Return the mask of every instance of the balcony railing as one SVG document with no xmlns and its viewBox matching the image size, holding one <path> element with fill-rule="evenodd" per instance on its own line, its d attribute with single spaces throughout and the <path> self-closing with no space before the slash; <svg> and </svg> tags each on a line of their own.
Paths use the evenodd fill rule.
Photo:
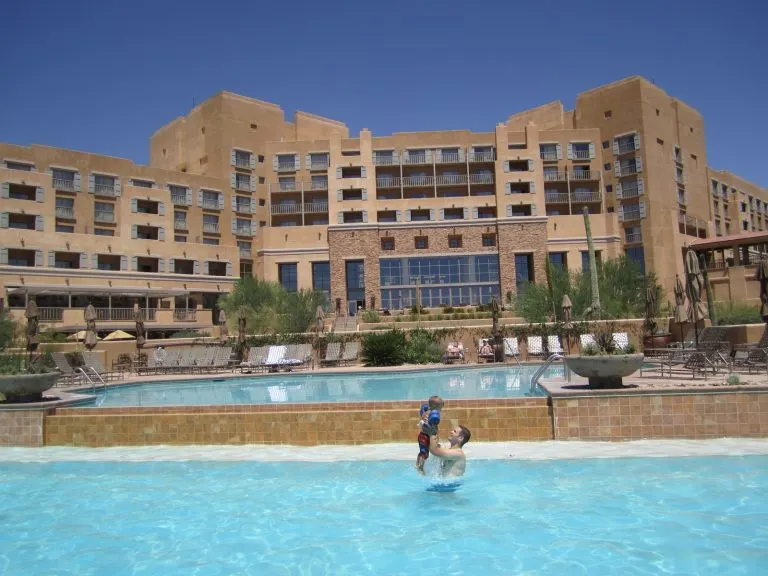
<svg viewBox="0 0 768 576">
<path fill-rule="evenodd" d="M 632 243 L 637 243 L 642 241 L 642 234 L 638 232 L 638 233 L 627 234 L 625 237 L 625 243 L 629 244 Z"/>
<path fill-rule="evenodd" d="M 624 221 L 628 221 L 637 220 L 641 219 L 640 209 L 627 210 L 626 207 L 623 212 L 623 217 Z"/>
<path fill-rule="evenodd" d="M 559 203 L 568 204 L 568 193 L 549 192 L 545 192 L 545 203 Z"/>
<path fill-rule="evenodd" d="M 239 251 L 240 258 L 245 258 L 249 259 L 252 258 L 252 252 L 250 248 L 246 249 L 244 248 L 240 248 Z"/>
<path fill-rule="evenodd" d="M 628 184 L 622 186 L 622 190 L 621 194 L 623 199 L 632 198 L 639 196 L 639 192 L 637 184 Z"/>
<path fill-rule="evenodd" d="M 95 215 L 94 220 L 101 223 L 115 223 L 115 218 L 113 211 L 95 211 Z"/>
<path fill-rule="evenodd" d="M 590 159 L 590 153 L 589 149 L 573 149 L 572 153 L 573 159 L 582 160 Z"/>
<path fill-rule="evenodd" d="M 411 176 L 402 178 L 402 183 L 404 187 L 409 187 L 434 186 L 434 176 Z"/>
<path fill-rule="evenodd" d="M 544 181 L 549 182 L 566 181 L 567 177 L 567 172 L 545 171 L 544 174 Z"/>
<path fill-rule="evenodd" d="M 292 204 L 275 204 L 271 205 L 271 214 L 273 215 L 296 214 L 300 214 L 302 211 L 302 205 L 299 203 Z"/>
<path fill-rule="evenodd" d="M 236 155 L 235 161 L 235 165 L 237 168 L 250 169 L 251 165 L 250 164 L 250 157 L 242 158 L 244 157 L 237 157 Z"/>
<path fill-rule="evenodd" d="M 398 165 L 399 157 L 393 155 L 389 156 L 390 155 L 384 156 L 385 155 L 380 156 L 374 155 L 373 162 L 375 166 L 389 166 Z"/>
<path fill-rule="evenodd" d="M 545 150 L 540 152 L 540 158 L 545 161 L 557 161 L 558 159 L 557 150 Z"/>
<path fill-rule="evenodd" d="M 62 178 L 53 178 L 53 185 L 54 189 L 62 191 L 75 191 L 74 179 Z"/>
<path fill-rule="evenodd" d="M 443 152 L 442 154 L 438 155 L 436 159 L 436 163 L 442 164 L 459 163 L 464 161 L 461 156 L 458 152 L 453 152 L 447 153 Z"/>
<path fill-rule="evenodd" d="M 575 202 L 587 202 L 585 203 L 601 202 L 602 200 L 600 193 L 595 191 L 581 192 L 577 191 L 577 192 L 572 193 L 572 201 Z"/>
<path fill-rule="evenodd" d="M 192 322 L 196 321 L 196 309 L 174 309 L 173 316 L 174 321 L 179 322 Z"/>
<path fill-rule="evenodd" d="M 297 214 L 304 213 L 317 214 L 328 213 L 328 202 L 313 202 L 309 203 L 281 204 L 272 205 L 270 210 L 272 215 Z"/>
<path fill-rule="evenodd" d="M 328 190 L 328 179 L 316 179 L 318 180 L 313 179 L 311 182 L 310 187 L 311 190 Z"/>
<path fill-rule="evenodd" d="M 250 180 L 238 180 L 236 183 L 236 190 L 243 191 L 250 191 L 251 189 L 251 184 Z"/>
<path fill-rule="evenodd" d="M 637 149 L 634 144 L 634 140 L 630 142 L 623 142 L 625 143 L 620 142 L 618 146 L 618 153 L 623 154 L 635 152 Z"/>
<path fill-rule="evenodd" d="M 575 181 L 583 181 L 600 180 L 600 171 L 582 170 L 575 170 L 568 173 L 570 180 Z"/>
<path fill-rule="evenodd" d="M 73 208 L 69 207 L 56 207 L 55 212 L 56 218 L 66 219 L 73 220 L 74 218 L 74 212 Z"/>
<path fill-rule="evenodd" d="M 485 151 L 483 152 L 471 152 L 469 155 L 469 162 L 494 162 L 494 151 Z"/>
<path fill-rule="evenodd" d="M 94 190 L 95 194 L 105 196 L 116 196 L 116 190 L 114 184 L 94 184 Z"/>
<path fill-rule="evenodd" d="M 403 157 L 403 164 L 408 165 L 416 165 L 431 164 L 431 159 L 425 154 L 411 154 L 406 157 Z"/>
<path fill-rule="evenodd" d="M 186 194 L 172 194 L 171 196 L 172 204 L 178 206 L 186 206 L 187 204 L 187 199 Z"/>
<path fill-rule="evenodd" d="M 685 186 L 685 179 L 683 175 L 676 175 L 675 180 L 677 184 Z"/>
<path fill-rule="evenodd" d="M 620 176 L 624 176 L 633 175 L 638 173 L 637 166 L 634 162 L 630 164 L 622 164 L 620 167 Z"/>
<path fill-rule="evenodd" d="M 174 230 L 183 231 L 187 231 L 188 229 L 188 225 L 187 220 L 178 219 L 174 221 Z"/>
<path fill-rule="evenodd" d="M 489 173 L 487 174 L 469 174 L 469 180 L 470 184 L 494 184 L 494 178 L 493 174 Z"/>
<path fill-rule="evenodd" d="M 97 317 L 97 321 L 134 321 L 134 308 L 96 308 Z M 142 309 L 145 321 L 155 321 L 156 317 L 157 309 Z"/>
<path fill-rule="evenodd" d="M 204 222 L 203 225 L 203 232 L 210 233 L 219 233 L 220 229 L 220 227 L 218 223 L 208 223 Z"/>
<path fill-rule="evenodd" d="M 327 170 L 330 164 L 328 159 L 322 160 L 314 160 L 310 159 L 310 163 L 309 168 L 311 170 Z"/>
<path fill-rule="evenodd" d="M 386 188 L 399 188 L 401 184 L 401 177 L 381 177 L 376 179 L 376 184 L 377 188 L 385 189 Z"/>
<path fill-rule="evenodd" d="M 214 210 L 219 210 L 219 202 L 217 198 L 216 200 L 203 198 L 201 202 L 201 207 L 205 209 Z"/>
<path fill-rule="evenodd" d="M 249 202 L 237 202 L 235 205 L 235 211 L 238 213 L 250 214 L 252 213 L 251 208 L 251 203 Z"/>
<path fill-rule="evenodd" d="M 291 171 L 296 171 L 296 166 L 294 161 L 289 161 L 291 162 L 278 162 L 278 165 L 277 170 L 282 172 Z"/>
<path fill-rule="evenodd" d="M 467 185 L 468 180 L 466 175 L 458 175 L 450 174 L 448 175 L 440 175 L 436 176 L 436 185 L 441 186 Z"/>
<path fill-rule="evenodd" d="M 38 317 L 40 322 L 58 322 L 62 321 L 63 317 L 63 308 L 55 307 L 41 307 L 37 309 L 39 315 Z"/>
<path fill-rule="evenodd" d="M 274 183 L 270 184 L 270 192 L 293 192 L 302 191 L 303 187 L 301 182 L 291 181 L 280 181 L 282 182 Z"/>
<path fill-rule="evenodd" d="M 250 236 L 252 235 L 251 226 L 249 225 L 247 226 L 236 226 L 235 231 L 236 235 L 245 236 Z"/>
<path fill-rule="evenodd" d="M 328 213 L 328 202 L 314 202 L 312 203 L 308 203 L 304 204 L 304 213 L 313 213 L 315 214 L 320 213 Z"/>
</svg>

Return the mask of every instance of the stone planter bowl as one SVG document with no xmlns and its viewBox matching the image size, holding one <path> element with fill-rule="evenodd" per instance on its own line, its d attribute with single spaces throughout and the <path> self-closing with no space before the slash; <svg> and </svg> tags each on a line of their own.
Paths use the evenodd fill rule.
<svg viewBox="0 0 768 576">
<path fill-rule="evenodd" d="M 61 376 L 59 372 L 49 372 L 51 373 L 37 374 L 0 375 L 0 391 L 5 397 L 7 402 L 35 402 L 41 400 L 43 392 L 53 387 Z"/>
<path fill-rule="evenodd" d="M 602 355 L 591 356 L 577 355 L 569 355 L 565 357 L 565 362 L 569 369 L 580 376 L 588 378 L 590 387 L 595 388 L 618 388 L 623 386 L 622 378 L 630 375 L 642 367 L 645 355 L 641 354 Z"/>
</svg>

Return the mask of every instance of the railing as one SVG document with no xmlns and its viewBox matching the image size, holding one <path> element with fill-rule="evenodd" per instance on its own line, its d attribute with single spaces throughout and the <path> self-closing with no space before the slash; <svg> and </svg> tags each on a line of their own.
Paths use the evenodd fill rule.
<svg viewBox="0 0 768 576">
<path fill-rule="evenodd" d="M 250 225 L 248 226 L 236 226 L 235 231 L 236 235 L 247 236 L 253 235 L 252 234 L 252 230 Z"/>
<path fill-rule="evenodd" d="M 629 164 L 620 166 L 620 176 L 624 176 L 637 174 L 637 167 L 635 163 Z"/>
<path fill-rule="evenodd" d="M 546 150 L 544 151 L 540 151 L 540 158 L 545 161 L 557 161 L 558 159 L 557 150 Z"/>
<path fill-rule="evenodd" d="M 573 159 L 583 160 L 590 159 L 590 153 L 589 149 L 583 150 L 585 149 L 573 149 L 572 152 Z"/>
<path fill-rule="evenodd" d="M 715 270 L 720 270 L 728 268 L 727 262 L 720 260 L 716 260 L 706 264 L 706 269 L 710 271 Z"/>
<path fill-rule="evenodd" d="M 381 177 L 376 179 L 376 184 L 377 188 L 399 188 L 401 184 L 401 177 Z"/>
<path fill-rule="evenodd" d="M 601 202 L 602 200 L 601 196 L 599 192 L 590 191 L 580 192 L 576 192 L 572 193 L 572 200 L 575 202 Z"/>
<path fill-rule="evenodd" d="M 636 184 L 634 185 L 622 185 L 622 199 L 633 198 L 639 196 L 639 190 Z"/>
<path fill-rule="evenodd" d="M 187 198 L 186 194 L 172 194 L 171 197 L 172 203 L 173 205 L 182 206 L 186 206 L 187 204 Z"/>
<path fill-rule="evenodd" d="M 642 241 L 642 234 L 640 233 L 634 233 L 630 234 L 625 235 L 625 242 L 628 244 L 633 243 L 637 243 Z"/>
<path fill-rule="evenodd" d="M 309 170 L 327 170 L 330 164 L 328 159 L 322 160 L 311 160 L 310 158 L 310 163 Z"/>
<path fill-rule="evenodd" d="M 75 191 L 74 179 L 58 178 L 53 178 L 53 185 L 54 189 L 64 191 Z"/>
<path fill-rule="evenodd" d="M 97 317 L 97 321 L 134 321 L 134 308 L 96 308 Z M 155 321 L 156 319 L 157 309 L 142 309 L 145 321 Z"/>
<path fill-rule="evenodd" d="M 487 174 L 469 174 L 469 180 L 470 184 L 493 184 L 494 180 L 493 174 L 489 173 Z"/>
<path fill-rule="evenodd" d="M 251 205 L 250 201 L 246 202 L 236 202 L 235 207 L 235 211 L 238 213 L 250 214 L 251 212 Z"/>
<path fill-rule="evenodd" d="M 314 202 L 312 203 L 308 203 L 304 204 L 304 213 L 328 213 L 328 202 Z"/>
<path fill-rule="evenodd" d="M 445 174 L 436 176 L 436 183 L 438 186 L 461 185 L 466 185 L 468 181 L 467 175 L 456 175 L 452 174 L 446 175 Z"/>
<path fill-rule="evenodd" d="M 566 193 L 549 192 L 545 192 L 545 203 L 568 203 L 568 194 Z"/>
<path fill-rule="evenodd" d="M 271 205 L 271 214 L 275 215 L 288 214 L 300 214 L 302 211 L 302 205 L 299 203 L 292 204 L 276 204 Z"/>
<path fill-rule="evenodd" d="M 204 221 L 203 226 L 203 232 L 212 233 L 219 233 L 220 227 L 218 223 L 205 223 Z"/>
<path fill-rule="evenodd" d="M 557 353 L 552 353 L 547 359 L 536 371 L 531 378 L 530 383 L 530 393 L 535 393 L 538 381 L 550 365 L 555 362 L 562 360 L 565 365 L 564 355 Z M 570 374 L 567 366 L 565 366 L 566 373 L 566 380 L 570 381 Z M 517 358 L 514 355 L 513 358 Z"/>
<path fill-rule="evenodd" d="M 626 207 L 623 213 L 623 217 L 624 221 L 628 221 L 637 220 L 641 219 L 640 211 L 639 209 L 633 210 L 627 210 Z"/>
<path fill-rule="evenodd" d="M 316 179 L 318 180 L 313 179 L 311 182 L 310 187 L 311 190 L 328 190 L 328 179 Z"/>
<path fill-rule="evenodd" d="M 697 218 L 690 216 L 686 214 L 678 214 L 678 219 L 679 223 L 685 225 L 683 226 L 697 228 L 700 221 L 703 225 L 705 221 L 697 219 Z"/>
<path fill-rule="evenodd" d="M 205 209 L 214 210 L 219 210 L 219 203 L 218 199 L 215 200 L 203 198 L 201 202 L 201 207 Z"/>
<path fill-rule="evenodd" d="M 623 154 L 635 152 L 637 149 L 634 144 L 634 140 L 631 142 L 619 143 L 618 148 L 618 153 Z"/>
<path fill-rule="evenodd" d="M 239 254 L 241 258 L 245 258 L 249 259 L 252 258 L 252 253 L 251 249 L 240 248 L 239 250 Z"/>
<path fill-rule="evenodd" d="M 186 220 L 183 220 L 179 219 L 174 221 L 174 230 L 185 231 L 189 230 L 188 229 L 188 224 Z"/>
<path fill-rule="evenodd" d="M 56 207 L 55 214 L 57 218 L 67 219 L 74 220 L 74 212 L 73 208 L 69 207 Z"/>
<path fill-rule="evenodd" d="M 250 164 L 250 157 L 246 158 L 238 157 L 236 155 L 235 162 L 235 166 L 238 168 L 250 169 L 251 165 Z"/>
<path fill-rule="evenodd" d="M 270 184 L 270 192 L 293 192 L 302 191 L 303 187 L 301 182 L 291 181 L 280 181 L 282 182 L 274 183 Z"/>
<path fill-rule="evenodd" d="M 544 181 L 547 182 L 564 181 L 568 178 L 566 172 L 545 171 L 543 175 L 544 177 Z"/>
<path fill-rule="evenodd" d="M 278 166 L 277 170 L 280 171 L 295 171 L 296 169 L 295 163 L 296 162 L 293 161 L 289 162 L 278 162 Z"/>
<path fill-rule="evenodd" d="M 250 191 L 251 189 L 251 184 L 250 180 L 240 180 L 236 181 L 236 190 L 243 191 Z"/>
<path fill-rule="evenodd" d="M 95 194 L 99 195 L 108 196 L 116 196 L 116 192 L 114 184 L 94 184 L 94 190 Z"/>
<path fill-rule="evenodd" d="M 40 322 L 58 322 L 62 321 L 63 317 L 63 312 L 64 308 L 54 307 L 46 308 L 48 307 L 41 307 L 37 309 L 39 315 L 38 317 Z"/>
<path fill-rule="evenodd" d="M 494 151 L 486 151 L 484 152 L 469 152 L 469 162 L 494 162 Z"/>
<path fill-rule="evenodd" d="M 571 181 L 577 181 L 600 180 L 600 171 L 580 170 L 576 170 L 568 173 Z"/>
<path fill-rule="evenodd" d="M 373 164 L 376 166 L 391 166 L 399 164 L 398 158 L 393 155 L 389 156 L 380 156 L 374 155 L 373 160 Z"/>
<path fill-rule="evenodd" d="M 192 322 L 196 321 L 196 309 L 174 309 L 173 316 L 174 321 L 181 322 Z"/>
<path fill-rule="evenodd" d="M 434 176 L 424 176 L 411 176 L 402 178 L 402 182 L 403 186 L 410 186 L 414 187 L 421 186 L 434 186 Z"/>
<path fill-rule="evenodd" d="M 114 223 L 115 219 L 114 212 L 110 211 L 95 211 L 94 219 L 96 222 L 107 223 Z"/>
<path fill-rule="evenodd" d="M 406 165 L 421 165 L 431 163 L 431 159 L 428 159 L 427 154 L 409 154 L 411 155 L 402 158 L 402 163 Z"/>
<path fill-rule="evenodd" d="M 463 160 L 458 152 L 452 153 L 454 152 L 448 153 L 444 152 L 437 156 L 436 163 L 440 164 L 455 163 L 463 162 Z"/>
</svg>

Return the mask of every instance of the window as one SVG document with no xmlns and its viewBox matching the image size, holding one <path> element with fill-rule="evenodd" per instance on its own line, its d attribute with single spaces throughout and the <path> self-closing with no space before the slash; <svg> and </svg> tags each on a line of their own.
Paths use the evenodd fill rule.
<svg viewBox="0 0 768 576">
<path fill-rule="evenodd" d="M 520 161 L 508 161 L 508 172 L 519 172 L 523 171 L 527 172 L 529 164 L 527 160 Z"/>
<path fill-rule="evenodd" d="M 446 208 L 443 212 L 443 216 L 445 220 L 462 220 L 464 217 L 464 208 Z"/>
<path fill-rule="evenodd" d="M 354 178 L 362 178 L 362 168 L 359 166 L 355 167 L 342 167 L 341 171 L 341 175 L 343 179 Z"/>
<path fill-rule="evenodd" d="M 250 191 L 251 185 L 251 178 L 250 174 L 235 173 L 235 188 L 238 190 Z"/>
<path fill-rule="evenodd" d="M 381 238 L 381 249 L 383 250 L 390 251 L 395 249 L 395 242 L 394 238 L 390 237 L 383 237 L 385 238 Z"/>
<path fill-rule="evenodd" d="M 604 111 L 604 118 L 606 118 L 607 119 L 612 117 L 612 112 L 611 110 L 608 110 Z"/>
<path fill-rule="evenodd" d="M 55 229 L 56 233 L 74 233 L 74 226 L 70 225 L 66 225 L 60 224 L 57 223 Z"/>
<path fill-rule="evenodd" d="M 251 242 L 245 241 L 237 241 L 237 245 L 239 250 L 240 256 L 243 257 L 250 258 L 252 254 L 252 246 Z"/>
<path fill-rule="evenodd" d="M 14 170 L 31 172 L 34 168 L 34 164 L 24 162 L 10 161 L 6 161 L 5 164 L 7 169 Z"/>
<path fill-rule="evenodd" d="M 747 221 L 743 221 L 742 223 L 742 227 L 744 231 L 748 231 L 748 223 Z"/>
<path fill-rule="evenodd" d="M 134 179 L 131 179 L 131 185 L 135 187 L 150 188 L 154 187 L 154 182 L 152 181 L 140 179 Z"/>
<path fill-rule="evenodd" d="M 477 218 L 479 219 L 492 218 L 496 218 L 496 208 L 491 206 L 487 207 L 478 207 L 477 212 Z"/>
<path fill-rule="evenodd" d="M 67 191 L 75 191 L 75 173 L 74 171 L 55 168 L 51 168 L 52 174 L 53 187 L 58 190 Z"/>
<path fill-rule="evenodd" d="M 219 199 L 220 193 L 215 191 L 201 190 L 202 196 L 202 208 L 206 209 L 210 209 L 219 210 Z"/>
<path fill-rule="evenodd" d="M 525 143 L 509 143 L 508 146 L 508 150 L 522 150 L 526 149 L 526 147 Z"/>
<path fill-rule="evenodd" d="M 240 150 L 235 150 L 235 166 L 238 168 L 249 169 L 252 153 Z"/>
<path fill-rule="evenodd" d="M 258 205 L 261 207 L 265 206 L 265 199 L 262 198 L 258 200 Z"/>
<path fill-rule="evenodd" d="M 448 235 L 448 247 L 454 249 L 462 248 L 462 235 Z"/>
<path fill-rule="evenodd" d="M 582 272 L 589 273 L 590 268 L 589 263 L 589 251 L 581 251 L 582 263 Z M 596 263 L 599 267 L 601 264 L 601 251 L 595 250 L 595 257 Z"/>
<path fill-rule="evenodd" d="M 187 241 L 187 237 L 183 235 L 175 235 L 174 238 L 174 242 L 181 243 L 186 243 Z"/>
<path fill-rule="evenodd" d="M 740 205 L 740 209 L 742 213 L 745 213 L 746 211 L 746 206 L 747 206 L 745 202 L 741 202 Z"/>
<path fill-rule="evenodd" d="M 96 228 L 94 230 L 94 235 L 103 236 L 114 236 L 114 230 L 112 229 Z"/>
<path fill-rule="evenodd" d="M 482 234 L 482 246 L 487 247 L 492 247 L 496 246 L 496 234 L 489 233 L 487 234 Z"/>
<path fill-rule="evenodd" d="M 243 218 L 235 218 L 235 224 L 236 234 L 241 235 L 251 235 L 251 220 Z"/>
<path fill-rule="evenodd" d="M 628 259 L 638 265 L 642 274 L 645 274 L 644 247 L 640 246 L 638 247 L 633 247 L 625 249 L 625 253 Z"/>
<path fill-rule="evenodd" d="M 531 216 L 531 205 L 512 205 L 511 208 L 511 217 Z"/>
<path fill-rule="evenodd" d="M 250 198 L 244 197 L 236 196 L 235 201 L 235 206 L 236 212 L 245 213 L 251 213 L 251 203 Z"/>
<path fill-rule="evenodd" d="M 567 270 L 567 252 L 550 252 L 548 256 L 549 256 L 549 261 L 551 266 L 556 269 L 562 271 Z"/>
<path fill-rule="evenodd" d="M 219 219 L 218 215 L 203 214 L 203 233 L 219 233 Z"/>
<path fill-rule="evenodd" d="M 202 243 L 205 245 L 219 245 L 219 239 L 217 238 L 212 238 L 204 237 Z"/>
<path fill-rule="evenodd" d="M 347 224 L 350 223 L 363 223 L 363 214 L 360 210 L 356 212 L 343 212 L 343 223 Z"/>
<path fill-rule="evenodd" d="M 37 196 L 36 193 L 36 187 L 32 186 L 22 185 L 13 183 L 9 183 L 8 186 L 9 194 L 9 198 L 18 200 L 35 201 Z"/>
<path fill-rule="evenodd" d="M 295 154 L 288 155 L 277 155 L 277 169 L 279 170 L 294 171 L 296 168 L 295 163 Z"/>
<path fill-rule="evenodd" d="M 365 285 L 364 262 L 359 260 L 346 261 L 345 266 L 345 272 L 347 300 L 352 303 L 357 303 L 359 306 L 364 305 L 365 297 Z"/>
<path fill-rule="evenodd" d="M 260 163 L 264 163 L 264 156 L 262 155 L 258 155 L 258 162 Z"/>
<path fill-rule="evenodd" d="M 95 202 L 95 221 L 98 222 L 111 223 L 115 222 L 114 211 L 114 204 L 106 202 Z"/>
<path fill-rule="evenodd" d="M 637 226 L 629 227 L 624 229 L 625 235 L 625 243 L 631 243 L 640 242 L 642 237 L 641 227 Z"/>
<path fill-rule="evenodd" d="M 325 175 L 313 175 L 311 178 L 311 190 L 328 190 L 328 177 Z"/>
<path fill-rule="evenodd" d="M 115 195 L 116 187 L 115 185 L 116 181 L 116 177 L 97 174 L 94 174 L 94 191 L 96 194 Z"/>
<path fill-rule="evenodd" d="M 426 236 L 415 236 L 414 241 L 415 249 L 428 249 L 428 237 Z"/>
<path fill-rule="evenodd" d="M 410 210 L 410 221 L 430 221 L 430 210 L 423 209 L 421 210 Z"/>
<path fill-rule="evenodd" d="M 573 142 L 571 145 L 572 151 L 572 155 L 573 159 L 580 160 L 589 160 L 591 155 L 590 154 L 590 144 L 587 142 Z"/>
<path fill-rule="evenodd" d="M 545 144 L 540 144 L 540 159 L 547 161 L 554 161 L 558 160 L 557 148 L 557 144 L 551 143 L 547 143 Z"/>
<path fill-rule="evenodd" d="M 605 186 L 605 189 L 607 193 L 612 193 L 613 191 L 613 186 L 609 184 Z"/>
<path fill-rule="evenodd" d="M 607 140 L 602 142 L 602 148 L 604 149 L 608 149 L 610 146 L 610 141 Z"/>
<path fill-rule="evenodd" d="M 363 199 L 362 194 L 362 189 L 348 189 L 342 191 L 342 201 L 359 201 Z"/>
<path fill-rule="evenodd" d="M 263 176 L 259 176 L 258 179 L 258 183 L 261 184 L 265 184 L 265 178 Z"/>
<path fill-rule="evenodd" d="M 609 163 L 605 163 L 604 166 L 604 170 L 606 171 L 610 171 L 611 169 L 611 164 Z"/>
<path fill-rule="evenodd" d="M 664 145 L 664 141 L 662 139 L 658 138 L 656 140 L 657 144 L 661 145 L 662 146 Z"/>
<path fill-rule="evenodd" d="M 359 156 L 360 156 L 360 151 L 358 150 L 344 150 L 341 152 L 342 156 L 348 157 Z"/>
<path fill-rule="evenodd" d="M 533 258 L 531 254 L 515 254 L 515 270 L 516 288 L 518 296 L 522 295 L 525 291 L 529 283 L 534 281 L 533 270 Z"/>
<path fill-rule="evenodd" d="M 685 192 L 682 188 L 678 188 L 677 190 L 678 202 L 680 204 L 685 205 L 686 203 Z"/>
<path fill-rule="evenodd" d="M 64 217 L 73 218 L 74 199 L 73 198 L 57 196 L 56 199 L 56 217 Z"/>
<path fill-rule="evenodd" d="M 313 290 L 324 292 L 326 299 L 326 304 L 330 303 L 330 262 L 312 262 L 312 280 Z"/>
<path fill-rule="evenodd" d="M 295 292 L 298 290 L 297 285 L 297 263 L 280 263 L 278 266 L 278 276 L 279 282 L 284 289 L 289 292 Z"/>
<path fill-rule="evenodd" d="M 609 206 L 607 209 L 607 213 L 614 213 L 615 211 L 615 207 L 613 206 Z"/>
<path fill-rule="evenodd" d="M 329 155 L 326 153 L 312 153 L 308 156 L 310 157 L 310 161 L 309 170 L 324 170 L 328 168 L 329 164 Z"/>
<path fill-rule="evenodd" d="M 392 223 L 397 221 L 397 215 L 396 211 L 379 211 L 377 214 L 377 221 L 380 222 Z"/>
<path fill-rule="evenodd" d="M 654 111 L 656 112 L 656 116 L 660 116 L 660 111 L 661 110 L 657 109 Z"/>
</svg>

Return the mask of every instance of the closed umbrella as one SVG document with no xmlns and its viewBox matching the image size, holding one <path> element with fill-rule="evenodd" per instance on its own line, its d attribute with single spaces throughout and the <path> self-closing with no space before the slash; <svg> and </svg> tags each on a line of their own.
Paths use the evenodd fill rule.
<svg viewBox="0 0 768 576">
<path fill-rule="evenodd" d="M 134 303 L 133 314 L 135 323 L 136 337 L 136 342 L 137 354 L 145 343 L 146 337 L 146 333 L 144 324 L 145 320 L 144 313 L 137 303 Z"/>
<path fill-rule="evenodd" d="M 489 306 L 492 319 L 492 334 L 494 341 L 494 347 L 495 361 L 500 362 L 504 362 L 504 351 L 503 347 L 502 336 L 499 330 L 500 306 L 495 296 L 490 299 Z"/>
<path fill-rule="evenodd" d="M 685 306 L 686 295 L 684 287 L 678 275 L 677 274 L 674 287 L 675 305 L 673 321 L 680 326 L 680 330 L 681 342 L 684 338 L 682 325 L 688 321 L 688 313 Z"/>
<path fill-rule="evenodd" d="M 89 304 L 86 309 L 84 314 L 86 323 L 86 332 L 84 344 L 88 350 L 92 350 L 96 345 L 98 338 L 96 331 L 96 322 L 97 314 L 95 309 L 92 304 Z"/>
<path fill-rule="evenodd" d="M 238 356 L 241 361 L 245 359 L 245 351 L 247 335 L 247 325 L 248 311 L 245 307 L 241 307 L 238 311 L 238 315 L 237 322 L 238 326 L 237 345 Z"/>
<path fill-rule="evenodd" d="M 224 310 L 220 310 L 218 319 L 219 331 L 219 337 L 221 342 L 226 342 L 229 334 L 228 330 L 226 314 Z"/>
<path fill-rule="evenodd" d="M 561 305 L 562 309 L 564 334 L 566 340 L 565 345 L 565 352 L 570 353 L 570 331 L 572 327 L 571 315 L 572 313 L 572 303 L 568 295 L 564 294 Z"/>
<path fill-rule="evenodd" d="M 760 289 L 761 308 L 760 313 L 764 321 L 768 322 L 768 254 L 764 252 L 761 253 L 759 265 L 757 269 L 757 280 L 759 281 Z"/>
<path fill-rule="evenodd" d="M 316 309 L 316 320 L 317 332 L 324 332 L 325 316 L 325 312 L 322 306 L 318 305 Z"/>
<path fill-rule="evenodd" d="M 687 284 L 688 288 L 687 293 L 690 305 L 689 310 L 689 320 L 694 323 L 696 340 L 696 345 L 698 348 L 698 322 L 707 316 L 707 309 L 702 300 L 702 296 L 705 289 L 703 277 L 701 272 L 697 255 L 692 249 L 688 249 L 685 255 L 685 267 Z"/>
<path fill-rule="evenodd" d="M 27 320 L 26 340 L 27 342 L 27 351 L 32 352 L 36 350 L 39 344 L 39 313 L 37 305 L 34 299 L 28 301 L 25 313 Z"/>
</svg>

